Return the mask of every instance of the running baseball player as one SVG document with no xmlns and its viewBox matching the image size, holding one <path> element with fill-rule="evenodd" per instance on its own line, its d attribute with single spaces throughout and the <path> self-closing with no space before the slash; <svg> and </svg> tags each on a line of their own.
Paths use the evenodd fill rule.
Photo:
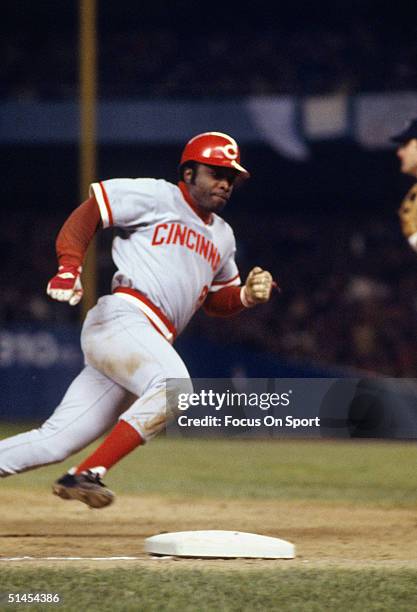
<svg viewBox="0 0 417 612">
<path fill-rule="evenodd" d="M 401 162 L 401 172 L 417 179 L 417 118 L 411 121 L 406 129 L 391 138 L 391 141 L 399 145 L 397 151 L 397 155 Z M 399 214 L 402 232 L 407 239 L 412 249 L 417 251 L 417 184 L 416 182 L 406 195 L 402 202 L 398 212 Z"/>
<path fill-rule="evenodd" d="M 241 164 L 239 148 L 234 139 L 224 133 L 208 132 L 194 137 L 186 144 L 181 159 L 179 184 L 175 185 L 161 179 L 141 178 L 112 179 L 91 184 L 89 198 L 73 211 L 59 232 L 56 243 L 59 269 L 47 286 L 47 293 L 53 299 L 75 305 L 81 300 L 83 292 L 81 281 L 82 264 L 88 246 L 98 228 L 118 228 L 112 244 L 112 257 L 117 270 L 113 277 L 111 294 L 100 298 L 87 315 L 81 332 L 81 344 L 85 359 L 85 367 L 72 383 L 61 402 L 49 419 L 39 428 L 0 441 L 0 476 L 4 477 L 63 460 L 82 449 L 114 426 L 101 445 L 79 465 L 73 468 L 53 484 L 53 492 L 64 500 L 76 499 L 93 508 L 101 508 L 112 503 L 114 495 L 102 482 L 105 473 L 126 455 L 151 439 L 165 427 L 167 417 L 166 379 L 176 379 L 190 383 L 188 370 L 172 344 L 201 305 L 209 315 L 228 316 L 269 300 L 274 283 L 270 273 L 256 266 L 252 269 L 242 286 L 235 260 L 235 240 L 232 229 L 218 214 L 227 203 L 236 184 L 250 176 Z"/>
</svg>

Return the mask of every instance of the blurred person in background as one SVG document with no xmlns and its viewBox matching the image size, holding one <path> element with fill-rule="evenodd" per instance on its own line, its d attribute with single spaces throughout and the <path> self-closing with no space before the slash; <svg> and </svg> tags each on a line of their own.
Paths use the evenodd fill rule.
<svg viewBox="0 0 417 612">
<path fill-rule="evenodd" d="M 401 172 L 410 176 L 417 180 L 417 118 L 413 118 L 404 130 L 391 138 L 391 141 L 399 145 L 397 150 L 397 154 L 401 163 Z M 417 181 L 407 193 L 401 204 L 399 211 L 399 215 L 402 232 L 407 239 L 412 249 L 417 252 Z"/>
</svg>

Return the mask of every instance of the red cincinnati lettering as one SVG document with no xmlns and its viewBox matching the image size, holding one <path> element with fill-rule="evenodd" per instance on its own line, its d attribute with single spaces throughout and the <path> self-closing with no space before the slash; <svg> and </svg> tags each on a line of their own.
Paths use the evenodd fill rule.
<svg viewBox="0 0 417 612">
<path fill-rule="evenodd" d="M 201 241 L 198 253 L 203 256 L 206 260 L 208 255 L 208 250 L 211 243 L 208 239 L 207 241 L 203 235 L 201 235 Z"/>
<path fill-rule="evenodd" d="M 184 246 L 185 239 L 187 231 L 187 226 L 182 226 L 179 224 L 177 224 L 174 237 L 172 242 L 175 244 L 179 241 L 180 245 Z"/>
<path fill-rule="evenodd" d="M 162 229 L 167 229 L 168 225 L 164 223 L 165 224 L 160 224 L 155 227 L 154 233 L 151 245 L 158 245 L 163 244 L 165 239 L 164 237 L 158 238 L 159 231 Z"/>
<path fill-rule="evenodd" d="M 201 238 L 201 234 L 198 233 L 197 236 L 197 241 L 195 246 L 195 250 L 198 254 L 200 242 Z"/>
<path fill-rule="evenodd" d="M 170 224 L 170 227 L 168 235 L 167 240 L 166 239 L 167 244 L 170 244 L 172 240 L 172 237 L 174 229 L 176 225 L 177 224 Z"/>
<path fill-rule="evenodd" d="M 152 239 L 151 246 L 158 246 L 164 244 L 178 244 L 196 252 L 207 261 L 214 271 L 220 266 L 221 256 L 218 250 L 210 240 L 194 230 L 178 223 L 161 223 L 155 227 Z"/>
<path fill-rule="evenodd" d="M 195 238 L 196 237 L 196 233 L 194 230 L 190 229 L 189 229 L 187 234 L 186 245 L 189 249 L 194 250 L 195 246 L 195 242 L 190 243 L 190 238 L 193 237 Z"/>
<path fill-rule="evenodd" d="M 216 248 L 214 247 L 213 243 L 210 243 L 210 252 L 208 257 L 208 261 L 212 267 L 213 271 L 215 268 L 216 262 L 218 254 L 218 252 Z"/>
<path fill-rule="evenodd" d="M 216 271 L 220 264 L 220 262 L 221 258 L 220 253 L 217 252 L 217 254 L 215 262 L 213 269 L 215 271 Z"/>
</svg>

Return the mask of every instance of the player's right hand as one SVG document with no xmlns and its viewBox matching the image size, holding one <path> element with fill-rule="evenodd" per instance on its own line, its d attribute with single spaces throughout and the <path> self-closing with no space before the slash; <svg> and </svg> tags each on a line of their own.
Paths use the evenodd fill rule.
<svg viewBox="0 0 417 612">
<path fill-rule="evenodd" d="M 53 299 L 59 301 L 68 302 L 72 307 L 78 304 L 82 298 L 83 292 L 80 276 L 82 269 L 81 267 L 61 265 L 58 269 L 58 273 L 50 280 L 47 286 L 46 293 Z"/>
</svg>

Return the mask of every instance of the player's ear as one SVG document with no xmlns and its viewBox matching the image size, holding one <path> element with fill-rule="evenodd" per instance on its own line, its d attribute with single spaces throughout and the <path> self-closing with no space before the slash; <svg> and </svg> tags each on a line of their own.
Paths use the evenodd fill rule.
<svg viewBox="0 0 417 612">
<path fill-rule="evenodd" d="M 193 178 L 193 174 L 194 172 L 192 168 L 185 168 L 183 174 L 183 179 L 186 184 L 188 184 L 192 183 Z"/>
</svg>

